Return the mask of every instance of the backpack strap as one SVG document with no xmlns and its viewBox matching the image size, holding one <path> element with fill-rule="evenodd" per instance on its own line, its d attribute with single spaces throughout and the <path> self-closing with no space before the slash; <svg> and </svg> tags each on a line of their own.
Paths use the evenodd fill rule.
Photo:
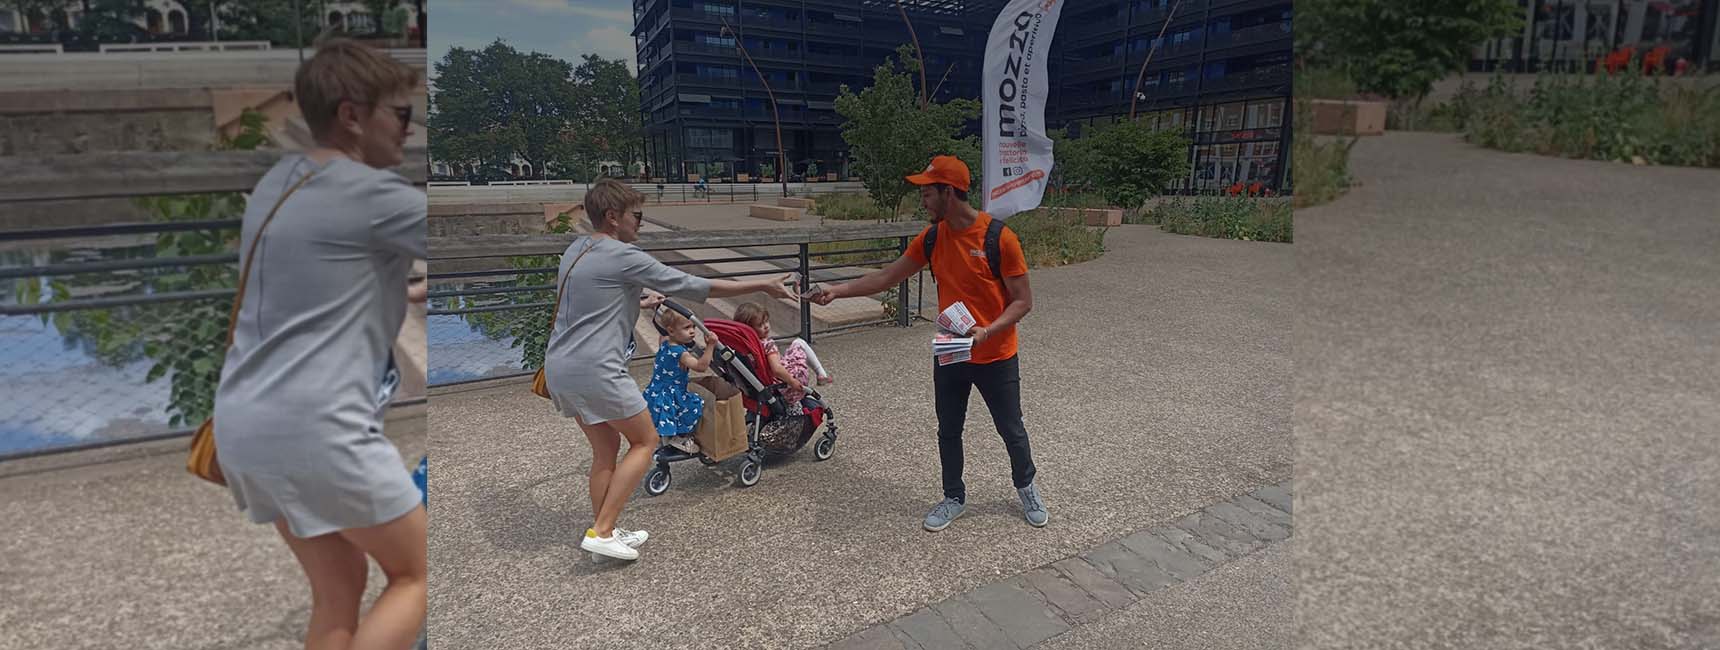
<svg viewBox="0 0 1720 650">
<path fill-rule="evenodd" d="M 1001 267 L 1001 235 L 1007 228 L 1003 221 L 994 217 L 989 223 L 985 237 L 984 246 L 987 262 L 993 277 L 1001 282 L 1003 278 Z M 937 223 L 927 227 L 923 237 L 923 254 L 926 260 L 928 268 L 930 268 L 938 230 Z"/>
<path fill-rule="evenodd" d="M 923 254 L 928 268 L 932 268 L 932 258 L 938 231 L 938 224 L 935 223 L 927 227 L 923 235 Z"/>
<path fill-rule="evenodd" d="M 1006 228 L 1003 221 L 994 217 L 989 223 L 984 243 L 985 251 L 989 267 L 994 278 L 1001 282 L 1003 278 L 1001 267 L 1001 235 Z"/>
</svg>

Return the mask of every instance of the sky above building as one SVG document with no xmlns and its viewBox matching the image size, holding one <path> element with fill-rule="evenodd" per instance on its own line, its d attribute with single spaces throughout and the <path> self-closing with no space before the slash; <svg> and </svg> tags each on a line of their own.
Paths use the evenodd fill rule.
<svg viewBox="0 0 1720 650">
<path fill-rule="evenodd" d="M 430 17 L 428 51 L 432 64 L 442 61 L 448 51 L 455 47 L 479 49 L 499 38 L 521 51 L 543 53 L 577 64 L 585 54 L 596 54 L 605 58 L 625 60 L 631 69 L 637 65 L 633 37 L 632 5 L 629 0 L 436 0 Z"/>
</svg>

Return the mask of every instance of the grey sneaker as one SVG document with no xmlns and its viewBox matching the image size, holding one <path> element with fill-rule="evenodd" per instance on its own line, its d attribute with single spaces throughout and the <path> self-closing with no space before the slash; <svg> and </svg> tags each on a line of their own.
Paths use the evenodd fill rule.
<svg viewBox="0 0 1720 650">
<path fill-rule="evenodd" d="M 1048 513 L 1041 499 L 1035 483 L 1023 488 L 1018 488 L 1018 495 L 1021 501 L 1027 523 L 1035 527 L 1044 527 L 1048 522 Z"/>
<path fill-rule="evenodd" d="M 953 498 L 945 498 L 931 510 L 925 518 L 924 523 L 924 528 L 929 531 L 941 531 L 964 512 L 965 508 L 962 503 Z"/>
</svg>

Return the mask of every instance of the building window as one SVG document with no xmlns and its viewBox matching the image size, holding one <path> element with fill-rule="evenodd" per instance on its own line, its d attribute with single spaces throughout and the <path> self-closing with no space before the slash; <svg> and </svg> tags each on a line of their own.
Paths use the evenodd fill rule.
<svg viewBox="0 0 1720 650">
<path fill-rule="evenodd" d="M 722 36 L 714 34 L 701 33 L 696 36 L 698 44 L 721 47 L 731 48 L 735 46 L 735 39 L 731 36 Z"/>
<path fill-rule="evenodd" d="M 687 133 L 688 147 L 696 149 L 731 149 L 733 145 L 733 131 L 725 129 L 688 128 Z"/>
<path fill-rule="evenodd" d="M 346 30 L 352 33 L 362 34 L 373 32 L 376 26 L 376 21 L 374 16 L 368 13 L 355 11 L 347 15 Z"/>
<path fill-rule="evenodd" d="M 1214 21 L 1208 28 L 1209 34 L 1213 39 L 1222 41 L 1224 39 L 1228 38 L 1231 32 L 1231 22 L 1229 17 L 1225 17 Z"/>
<path fill-rule="evenodd" d="M 736 8 L 732 5 L 722 5 L 707 3 L 700 3 L 699 7 L 704 13 L 717 16 L 732 17 L 736 16 Z"/>
<path fill-rule="evenodd" d="M 739 78 L 739 68 L 702 64 L 695 64 L 695 75 L 700 78 L 704 79 L 735 80 Z"/>
<path fill-rule="evenodd" d="M 1243 128 L 1244 122 L 1244 104 L 1228 104 L 1220 107 L 1220 128 L 1223 130 L 1239 130 Z"/>
<path fill-rule="evenodd" d="M 1283 106 L 1282 101 L 1270 100 L 1262 102 L 1256 102 L 1248 104 L 1248 113 L 1244 128 L 1252 129 L 1261 128 L 1276 128 L 1282 126 Z"/>
</svg>

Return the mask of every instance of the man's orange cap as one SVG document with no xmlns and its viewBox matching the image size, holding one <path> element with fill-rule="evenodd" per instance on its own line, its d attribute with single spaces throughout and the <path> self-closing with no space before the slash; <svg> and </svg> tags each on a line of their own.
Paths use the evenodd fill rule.
<svg viewBox="0 0 1720 650">
<path fill-rule="evenodd" d="M 965 163 L 955 156 L 941 155 L 933 158 L 930 164 L 923 173 L 907 176 L 906 180 L 915 185 L 947 184 L 965 192 L 970 190 L 971 177 L 969 169 Z"/>
</svg>

